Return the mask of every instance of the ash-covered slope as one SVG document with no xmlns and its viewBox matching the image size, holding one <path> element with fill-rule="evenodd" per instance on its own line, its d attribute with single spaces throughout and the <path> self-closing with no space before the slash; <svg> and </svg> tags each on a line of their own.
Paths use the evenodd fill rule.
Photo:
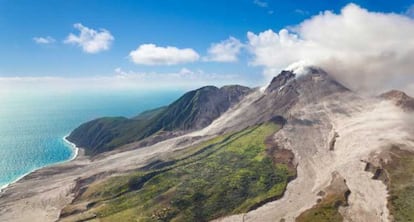
<svg viewBox="0 0 414 222">
<path fill-rule="evenodd" d="M 187 93 L 167 107 L 163 107 L 156 109 L 147 111 L 134 118 L 130 119 L 123 117 L 107 117 L 94 120 L 83 124 L 76 129 L 66 138 L 80 147 L 84 148 L 87 155 L 93 155 L 112 150 L 123 145 L 147 138 L 146 145 L 152 144 L 171 137 L 176 136 L 185 132 L 196 130 L 205 127 L 218 117 L 230 107 L 237 103 L 246 95 L 251 92 L 250 88 L 237 85 L 219 87 L 207 86 Z"/>
<path fill-rule="evenodd" d="M 396 90 L 393 90 L 389 91 L 380 95 L 380 97 L 391 101 L 397 105 L 398 106 L 406 110 L 413 111 L 414 109 L 414 98 L 413 98 L 409 96 L 405 93 L 401 91 Z"/>
<path fill-rule="evenodd" d="M 314 67 L 308 67 L 305 74 L 299 75 L 299 76 L 291 71 L 282 71 L 279 75 L 274 78 L 266 89 L 263 97 L 255 103 L 255 107 L 259 107 L 259 109 L 267 111 L 264 115 L 265 116 L 278 114 L 286 116 L 286 112 L 297 103 L 304 104 L 309 104 L 316 103 L 329 96 L 350 91 L 331 77 L 322 69 Z"/>
<path fill-rule="evenodd" d="M 292 151 L 295 155 L 298 177 L 289 184 L 282 198 L 247 213 L 219 219 L 218 221 L 380 221 L 393 221 L 392 217 L 408 219 L 412 218 L 406 209 L 414 209 L 414 205 L 409 202 L 411 195 L 408 190 L 400 186 L 401 180 L 392 184 L 389 179 L 377 180 L 384 177 L 384 172 L 388 168 L 387 174 L 399 179 L 404 173 L 406 178 L 411 178 L 414 162 L 410 160 L 414 150 L 414 131 L 412 113 L 405 111 L 411 100 L 401 93 L 392 93 L 387 95 L 391 102 L 381 99 L 358 95 L 358 93 L 350 91 L 334 80 L 326 73 L 319 69 L 309 68 L 309 73 L 305 75 L 295 76 L 294 73 L 285 71 L 273 79 L 272 83 L 265 89 L 263 94 L 256 94 L 248 106 L 240 106 L 244 111 L 235 110 L 233 115 L 221 116 L 212 126 L 223 127 L 235 127 L 241 123 L 236 120 L 246 118 L 253 122 L 257 120 L 258 116 L 254 117 L 253 113 L 258 113 L 261 119 L 274 115 L 282 115 L 286 120 L 284 127 L 274 135 L 274 141 L 278 146 Z M 410 155 L 405 158 L 394 155 L 400 151 L 389 152 L 391 146 L 406 150 Z M 387 189 L 391 191 L 392 197 L 388 198 Z M 376 164 L 367 166 L 367 162 Z"/>
<path fill-rule="evenodd" d="M 283 71 L 273 79 L 267 87 L 249 95 L 245 99 L 242 103 L 237 105 L 231 110 L 219 118 L 202 132 L 206 132 L 210 130 L 215 131 L 219 129 L 222 131 L 240 130 L 246 127 L 271 120 L 277 117 L 287 119 L 291 118 L 290 111 L 294 106 L 305 106 L 303 105 L 318 103 L 325 98 L 350 92 L 348 89 L 339 83 L 324 71 L 322 69 L 314 67 L 308 67 L 306 74 L 297 76 L 293 71 Z"/>
</svg>

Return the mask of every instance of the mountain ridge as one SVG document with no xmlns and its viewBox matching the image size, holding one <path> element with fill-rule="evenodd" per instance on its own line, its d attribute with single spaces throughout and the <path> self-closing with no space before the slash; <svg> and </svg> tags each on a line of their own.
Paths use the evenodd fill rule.
<svg viewBox="0 0 414 222">
<path fill-rule="evenodd" d="M 72 142 L 85 149 L 87 155 L 95 155 L 112 150 L 117 147 L 141 140 L 146 139 L 146 145 L 164 140 L 180 134 L 205 127 L 229 108 L 241 100 L 246 95 L 251 92 L 250 88 L 238 85 L 231 85 L 219 88 L 212 86 L 206 86 L 186 93 L 168 106 L 158 108 L 146 111 L 135 117 L 130 119 L 123 117 L 106 117 L 97 119 L 83 124 L 71 132 L 67 139 Z M 152 141 L 150 136 L 154 136 Z"/>
<path fill-rule="evenodd" d="M 397 90 L 391 90 L 389 91 L 379 95 L 380 99 L 381 98 L 391 101 L 396 105 L 406 110 L 414 110 L 414 98 L 407 95 L 405 92 Z"/>
</svg>

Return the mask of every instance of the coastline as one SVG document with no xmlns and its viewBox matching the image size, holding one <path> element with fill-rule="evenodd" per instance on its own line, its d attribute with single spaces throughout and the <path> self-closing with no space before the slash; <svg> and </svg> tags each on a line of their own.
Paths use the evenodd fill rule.
<svg viewBox="0 0 414 222">
<path fill-rule="evenodd" d="M 66 138 L 70 135 L 68 134 L 63 137 L 63 141 L 69 145 L 72 149 L 73 153 L 72 152 L 72 157 L 68 160 L 63 162 L 68 162 L 73 160 L 77 158 L 79 153 L 79 147 L 74 143 L 71 142 Z"/>
<path fill-rule="evenodd" d="M 38 169 L 36 169 L 34 170 L 29 172 L 19 177 L 13 181 L 4 185 L 1 187 L 0 188 L 0 193 L 2 193 L 6 188 L 12 184 L 16 183 L 17 182 L 23 178 L 36 170 Z"/>
<path fill-rule="evenodd" d="M 79 147 L 75 146 L 77 145 L 73 143 L 66 139 L 70 135 L 68 134 L 61 139 L 63 140 L 65 144 L 69 145 L 72 150 L 72 154 L 70 158 L 67 160 L 62 161 L 47 165 L 34 169 L 31 171 L 24 174 L 13 181 L 4 185 L 0 187 L 0 193 L 2 193 L 6 188 L 15 183 L 19 181 L 28 175 L 40 169 L 51 166 L 55 165 L 69 162 L 74 160 L 78 157 L 79 151 Z"/>
</svg>

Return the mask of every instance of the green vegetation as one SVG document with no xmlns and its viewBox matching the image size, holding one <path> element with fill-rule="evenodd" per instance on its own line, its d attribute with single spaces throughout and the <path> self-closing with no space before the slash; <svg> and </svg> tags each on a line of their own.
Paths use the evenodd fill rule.
<svg viewBox="0 0 414 222">
<path fill-rule="evenodd" d="M 208 125 L 222 113 L 226 111 L 229 107 L 240 100 L 245 95 L 250 92 L 250 88 L 235 85 L 219 88 L 212 86 L 207 86 L 187 93 L 177 100 L 168 106 L 146 111 L 135 117 L 130 119 L 122 117 L 110 117 L 100 118 L 83 124 L 76 129 L 69 135 L 68 140 L 85 149 L 86 155 L 93 155 L 112 150 L 123 145 L 144 139 L 153 136 L 158 136 L 157 141 L 163 138 L 169 138 L 168 132 L 175 131 L 184 131 L 202 128 Z"/>
<path fill-rule="evenodd" d="M 323 198 L 320 202 L 310 209 L 301 214 L 296 220 L 296 222 L 336 222 L 343 221 L 343 216 L 338 212 L 339 207 L 343 205 L 346 202 L 345 195 L 341 194 L 330 194 Z"/>
<path fill-rule="evenodd" d="M 395 147 L 390 150 L 391 160 L 384 164 L 383 166 L 387 174 L 388 179 L 389 200 L 388 207 L 392 216 L 393 216 L 395 221 L 414 221 L 414 153 L 407 151 Z"/>
<path fill-rule="evenodd" d="M 282 196 L 287 184 L 296 174 L 296 169 L 282 163 L 274 163 L 266 151 L 265 139 L 278 130 L 279 126 L 272 123 L 268 123 L 258 126 L 252 127 L 237 133 L 220 136 L 189 149 L 175 153 L 172 159 L 154 164 L 149 169 L 126 175 L 113 177 L 102 182 L 93 183 L 74 201 L 73 205 L 66 208 L 67 215 L 74 215 L 63 219 L 70 220 L 78 220 L 97 217 L 101 221 L 206 221 L 223 216 L 238 213 L 246 212 L 259 206 L 265 202 Z M 88 202 L 91 207 L 81 213 L 75 207 Z"/>
<path fill-rule="evenodd" d="M 319 192 L 318 195 L 320 197 L 315 205 L 311 208 L 305 211 L 297 218 L 296 217 L 296 222 L 336 222 L 343 221 L 344 217 L 340 214 L 339 209 L 342 206 L 348 206 L 348 198 L 351 192 L 346 184 L 346 180 L 338 173 L 334 171 L 330 184 L 324 190 Z"/>
</svg>

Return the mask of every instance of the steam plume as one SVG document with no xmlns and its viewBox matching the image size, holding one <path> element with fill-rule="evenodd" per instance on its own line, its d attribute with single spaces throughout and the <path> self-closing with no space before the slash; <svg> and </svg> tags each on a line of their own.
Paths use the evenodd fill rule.
<svg viewBox="0 0 414 222">
<path fill-rule="evenodd" d="M 317 65 L 333 75 L 339 81 L 351 89 L 374 93 L 392 88 L 403 89 L 414 89 L 414 19 L 401 14 L 371 12 L 354 4 L 347 4 L 338 15 L 330 11 L 323 12 L 293 27 L 276 32 L 269 30 L 256 34 L 248 31 L 248 47 L 254 58 L 252 64 L 265 67 L 265 74 L 272 77 L 282 69 L 295 62 L 304 61 L 308 64 Z"/>
</svg>

